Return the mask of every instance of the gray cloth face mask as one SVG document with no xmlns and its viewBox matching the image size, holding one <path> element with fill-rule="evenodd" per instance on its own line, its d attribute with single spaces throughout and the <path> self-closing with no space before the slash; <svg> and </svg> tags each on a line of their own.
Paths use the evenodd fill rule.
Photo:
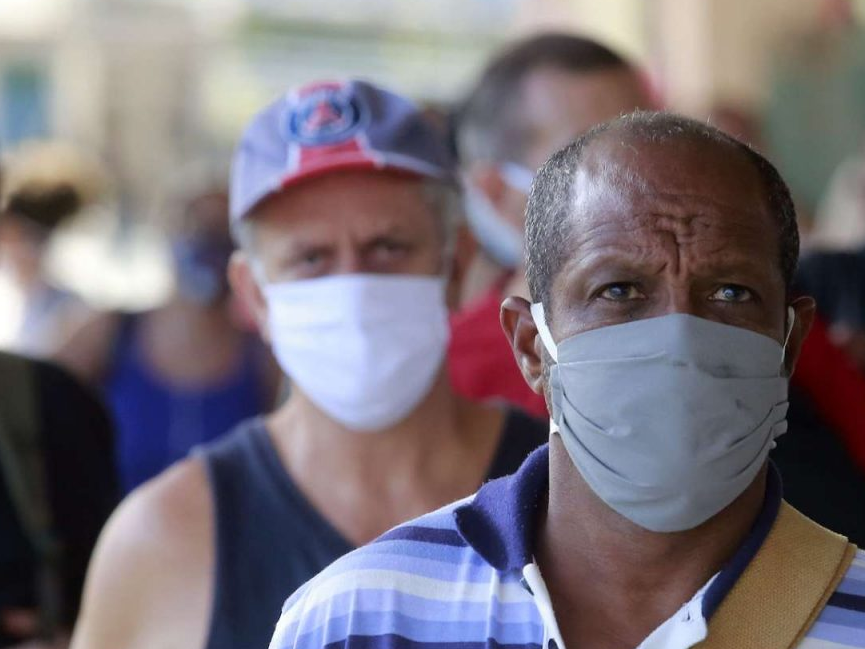
<svg viewBox="0 0 865 649">
<path fill-rule="evenodd" d="M 783 366 L 786 345 L 755 332 L 688 315 L 674 314 L 600 328 L 571 337 L 556 345 L 549 332 L 541 304 L 534 304 L 531 311 L 546 348 L 557 363 L 549 369 L 554 433 L 559 434 L 572 461 L 592 490 L 611 508 L 639 526 L 655 532 L 673 532 L 696 528 L 733 502 L 755 479 L 776 439 L 787 430 L 788 383 Z M 792 328 L 793 312 L 790 308 L 788 335 Z"/>
</svg>

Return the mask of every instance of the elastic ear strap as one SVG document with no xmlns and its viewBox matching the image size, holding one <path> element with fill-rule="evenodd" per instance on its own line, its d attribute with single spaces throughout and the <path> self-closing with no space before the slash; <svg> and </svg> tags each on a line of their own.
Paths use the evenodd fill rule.
<svg viewBox="0 0 865 649">
<path fill-rule="evenodd" d="M 557 353 L 557 347 L 548 328 L 545 318 L 544 308 L 542 303 L 533 303 L 530 308 L 531 313 L 537 329 L 543 343 L 548 352 L 554 361 L 558 362 Z"/>
<path fill-rule="evenodd" d="M 530 192 L 534 176 L 533 172 L 524 166 L 509 162 L 499 164 L 499 171 L 502 178 L 511 188 L 528 195 Z"/>
<path fill-rule="evenodd" d="M 786 333 L 782 351 L 782 363 L 784 362 L 786 355 L 786 350 L 793 328 L 795 321 L 795 309 L 791 306 L 787 306 L 787 320 L 788 320 Z"/>
</svg>

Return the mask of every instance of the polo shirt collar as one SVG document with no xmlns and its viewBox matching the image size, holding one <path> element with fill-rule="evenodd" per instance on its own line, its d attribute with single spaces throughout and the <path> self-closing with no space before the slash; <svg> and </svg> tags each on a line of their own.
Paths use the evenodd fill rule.
<svg viewBox="0 0 865 649">
<path fill-rule="evenodd" d="M 544 504 L 549 486 L 549 445 L 544 445 L 529 455 L 516 474 L 485 483 L 472 500 L 455 510 L 456 527 L 463 539 L 498 572 L 522 571 L 523 567 L 533 562 L 533 555 L 536 512 Z M 778 514 L 782 496 L 781 478 L 770 461 L 767 479 L 766 494 L 762 508 L 751 530 L 734 555 L 713 581 L 704 596 L 702 605 L 704 617 L 708 620 L 747 567 L 765 540 Z"/>
</svg>

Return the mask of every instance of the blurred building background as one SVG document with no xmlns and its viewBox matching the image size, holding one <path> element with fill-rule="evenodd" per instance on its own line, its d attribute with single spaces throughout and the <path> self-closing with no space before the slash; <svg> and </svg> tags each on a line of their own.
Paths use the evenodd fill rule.
<svg viewBox="0 0 865 649">
<path fill-rule="evenodd" d="M 749 119 L 792 183 L 806 216 L 814 212 L 835 166 L 860 148 L 865 117 L 865 43 L 858 26 L 865 1 L 827 0 L 321 0 L 0 0 L 0 151 L 32 137 L 59 137 L 92 149 L 107 163 L 115 182 L 112 204 L 59 259 L 62 279 L 109 302 L 130 305 L 156 300 L 165 288 L 145 225 L 158 210 L 160 189 L 173 170 L 189 159 L 227 154 L 248 116 L 291 84 L 321 77 L 361 76 L 371 78 L 423 101 L 445 104 L 458 98 L 490 53 L 508 39 L 543 28 L 567 29 L 597 36 L 642 63 L 659 94 L 670 107 L 700 117 L 721 106 Z"/>
</svg>

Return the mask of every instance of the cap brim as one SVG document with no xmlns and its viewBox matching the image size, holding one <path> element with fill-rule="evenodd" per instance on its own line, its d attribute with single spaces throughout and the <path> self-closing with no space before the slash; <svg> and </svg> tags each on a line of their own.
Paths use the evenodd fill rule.
<svg viewBox="0 0 865 649">
<path fill-rule="evenodd" d="M 344 171 L 372 171 L 398 174 L 416 178 L 444 179 L 446 175 L 434 172 L 432 168 L 422 169 L 416 165 L 406 164 L 401 164 L 397 161 L 389 160 L 385 162 L 372 159 L 367 155 L 360 153 L 349 155 L 342 155 L 339 160 L 325 160 L 317 164 L 306 164 L 302 171 L 285 174 L 275 183 L 273 190 L 265 192 L 246 210 L 241 218 L 245 218 L 266 200 L 285 189 L 295 187 L 305 182 L 333 173 Z"/>
</svg>

